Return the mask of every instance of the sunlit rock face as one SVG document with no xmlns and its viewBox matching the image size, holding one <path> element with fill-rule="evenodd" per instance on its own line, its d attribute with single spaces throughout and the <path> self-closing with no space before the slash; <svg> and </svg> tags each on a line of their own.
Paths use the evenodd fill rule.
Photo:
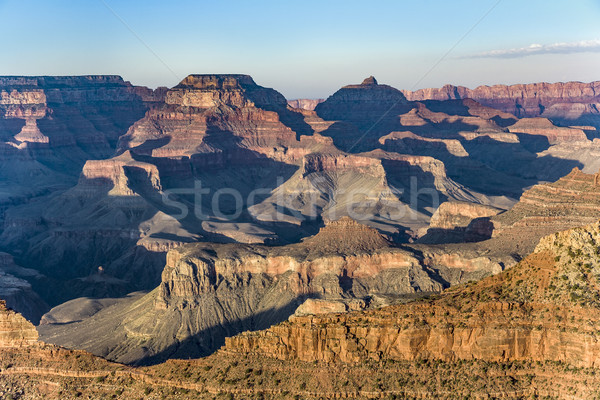
<svg viewBox="0 0 600 400">
<path fill-rule="evenodd" d="M 34 326 L 22 316 L 6 307 L 6 303 L 2 300 L 0 300 L 0 348 L 7 347 L 26 347 L 37 343 L 38 334 Z"/>
<path fill-rule="evenodd" d="M 397 247 L 375 230 L 346 217 L 330 222 L 315 235 L 299 243 L 282 246 L 204 243 L 186 244 L 168 252 L 160 286 L 145 296 L 120 300 L 81 322 L 73 311 L 85 306 L 83 300 L 76 300 L 54 309 L 44 317 L 45 324 L 40 327 L 44 341 L 76 348 L 84 348 L 98 355 L 122 362 L 153 362 L 186 354 L 197 356 L 210 354 L 223 344 L 226 337 L 242 331 L 266 328 L 295 314 L 323 313 L 329 310 L 357 310 L 377 307 L 440 290 L 444 287 L 499 272 L 503 268 L 496 262 L 457 257 L 440 262 L 430 255 L 425 259 L 415 252 Z M 69 314 L 73 315 L 71 324 L 51 322 L 64 320 Z M 140 352 L 140 340 L 144 341 L 144 351 Z"/>
<path fill-rule="evenodd" d="M 409 361 L 428 359 L 448 362 L 475 359 L 493 362 L 519 361 L 560 362 L 579 367 L 596 368 L 600 365 L 600 348 L 598 344 L 596 327 L 600 320 L 600 297 L 594 277 L 599 267 L 596 262 L 600 235 L 600 225 L 595 224 L 558 233 L 542 238 L 532 254 L 511 269 L 473 284 L 449 290 L 433 299 L 386 307 L 378 310 L 346 313 L 334 309 L 330 314 L 313 316 L 295 316 L 288 321 L 261 332 L 248 332 L 226 339 L 225 351 L 230 354 L 252 354 L 279 359 L 353 364 L 370 360 L 382 362 L 386 360 Z M 584 263 L 589 272 L 579 269 Z"/>
<path fill-rule="evenodd" d="M 487 106 L 510 113 L 520 118 L 525 117 L 546 117 L 568 125 L 591 125 L 600 128 L 598 120 L 600 97 L 600 81 L 590 83 L 572 82 L 482 86 L 472 89 L 460 86 L 446 85 L 441 88 L 432 88 L 413 91 L 402 91 L 409 100 L 428 100 L 473 99 Z"/>
</svg>

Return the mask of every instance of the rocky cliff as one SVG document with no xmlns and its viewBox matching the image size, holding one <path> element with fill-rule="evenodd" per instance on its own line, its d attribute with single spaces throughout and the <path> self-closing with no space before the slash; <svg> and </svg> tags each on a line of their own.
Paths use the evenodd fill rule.
<svg viewBox="0 0 600 400">
<path fill-rule="evenodd" d="M 491 219 L 494 226 L 494 236 L 512 240 L 518 239 L 520 243 L 524 245 L 532 240 L 537 242 L 540 237 L 560 230 L 591 223 L 600 218 L 600 206 L 598 202 L 600 191 L 600 185 L 598 179 L 598 174 L 586 174 L 575 168 L 566 176 L 553 183 L 539 184 L 526 191 L 516 205 L 508 211 Z"/>
<path fill-rule="evenodd" d="M 508 128 L 510 132 L 519 133 L 524 133 L 529 135 L 546 137 L 549 144 L 555 144 L 565 142 L 587 142 L 588 138 L 584 130 L 577 128 L 557 127 L 549 120 L 545 118 L 523 118 Z"/>
<path fill-rule="evenodd" d="M 292 107 L 311 111 L 315 109 L 317 105 L 325 100 L 326 99 L 295 99 L 293 100 L 288 100 L 288 104 Z"/>
<path fill-rule="evenodd" d="M 375 230 L 345 218 L 327 225 L 315 236 L 297 244 L 275 247 L 251 245 L 202 243 L 182 246 L 169 251 L 160 286 L 146 296 L 134 296 L 107 307 L 80 322 L 74 320 L 66 325 L 60 305 L 43 319 L 51 323 L 54 314 L 61 314 L 61 324 L 44 324 L 39 327 L 43 340 L 73 348 L 84 348 L 96 354 L 123 362 L 155 362 L 170 357 L 209 354 L 222 344 L 225 337 L 242 331 L 265 328 L 285 319 L 306 301 L 299 312 L 326 310 L 331 307 L 346 310 L 375 307 L 432 292 L 437 292 L 447 286 L 499 272 L 503 264 L 457 258 L 452 266 L 446 261 L 422 257 L 415 253 L 393 246 Z"/>
<path fill-rule="evenodd" d="M 25 347 L 36 343 L 38 338 L 38 334 L 34 326 L 19 314 L 7 308 L 5 302 L 0 299 L 0 348 L 9 347 Z"/>
<path fill-rule="evenodd" d="M 43 314 L 49 310 L 49 306 L 45 303 L 33 289 L 31 284 L 28 280 L 32 280 L 40 275 L 37 271 L 18 266 L 14 261 L 13 256 L 7 253 L 0 252 L 0 299 L 6 302 L 6 306 L 18 312 L 34 324 L 38 323 Z"/>
<path fill-rule="evenodd" d="M 8 78 L 3 81 L 1 132 L 5 141 L 6 160 L 5 179 L 0 181 L 2 231 L 0 237 L 3 249 L 14 255 L 19 265 L 37 270 L 44 275 L 26 278 L 47 303 L 53 306 L 77 296 L 120 296 L 135 290 L 149 290 L 160 283 L 167 251 L 184 243 L 198 241 L 287 244 L 315 234 L 322 222 L 350 216 L 382 232 L 396 244 L 414 241 L 424 234 L 439 202 L 465 202 L 508 210 L 525 189 L 543 180 L 556 180 L 577 166 L 588 172 L 597 170 L 600 150 L 590 127 L 562 127 L 546 119 L 521 119 L 469 99 L 410 101 L 399 91 L 370 77 L 361 84 L 344 87 L 312 111 L 291 108 L 279 92 L 259 85 L 247 75 L 190 75 L 174 88 L 152 90 L 135 87 L 117 77 Z M 487 236 L 489 223 L 472 227 L 479 240 Z"/>
<path fill-rule="evenodd" d="M 441 88 L 422 89 L 413 92 L 409 91 L 402 91 L 409 100 L 445 100 L 470 98 L 490 107 L 510 113 L 518 117 L 535 117 L 542 116 L 572 125 L 593 125 L 599 128 L 597 119 L 600 100 L 600 81 L 588 83 L 575 82 L 557 83 L 540 83 L 509 85 L 480 86 L 474 89 L 470 89 L 462 86 L 445 85 Z"/>
<path fill-rule="evenodd" d="M 369 358 L 378 361 L 389 359 L 415 361 L 421 359 L 435 359 L 449 361 L 477 359 L 495 362 L 512 361 L 563 362 L 577 367 L 596 368 L 600 365 L 600 348 L 597 343 L 597 326 L 600 321 L 600 295 L 596 284 L 598 249 L 600 242 L 600 224 L 596 223 L 583 228 L 577 228 L 543 238 L 533 253 L 516 266 L 498 275 L 484 279 L 480 282 L 448 290 L 441 295 L 430 299 L 374 311 L 318 316 L 295 317 L 266 331 L 242 334 L 226 340 L 225 352 L 258 354 L 288 360 L 357 363 Z"/>
<path fill-rule="evenodd" d="M 1 238 L 24 266 L 37 268 L 50 278 L 36 283 L 46 301 L 52 305 L 76 296 L 123 295 L 128 290 L 150 289 L 158 283 L 167 248 L 201 238 L 216 242 L 289 243 L 317 232 L 319 222 L 351 215 L 399 241 L 409 241 L 427 224 L 437 199 L 493 204 L 497 201 L 452 178 L 464 181 L 466 163 L 474 169 L 481 164 L 468 162 L 469 154 L 454 126 L 476 126 L 474 135 L 508 135 L 498 127 L 504 115 L 468 101 L 446 107 L 409 104 L 399 91 L 368 78 L 362 85 L 348 85 L 321 106 L 341 115 L 359 107 L 365 119 L 383 115 L 386 104 L 401 103 L 405 122 L 418 132 L 401 138 L 393 134 L 385 136 L 386 151 L 378 148 L 362 154 L 345 154 L 336 147 L 336 135 L 359 134 L 362 121 L 328 121 L 311 111 L 292 109 L 277 91 L 258 85 L 247 75 L 190 75 L 172 89 L 145 93 L 115 77 L 88 77 L 35 81 L 28 90 L 38 90 L 39 85 L 52 85 L 53 90 L 77 92 L 82 101 L 111 101 L 116 104 L 136 98 L 148 110 L 119 137 L 115 156 L 100 160 L 92 159 L 81 163 L 78 181 L 71 177 L 73 187 L 22 207 L 12 207 L 7 213 Z M 25 130 L 22 136 L 38 140 L 33 125 Z M 219 195 L 223 190 L 234 190 L 241 198 Z M 425 151 L 413 146 L 412 139 L 424 143 Z M 199 189 L 208 195 L 196 198 Z M 70 296 L 69 288 L 78 288 Z M 186 216 L 178 218 L 184 208 Z"/>
</svg>

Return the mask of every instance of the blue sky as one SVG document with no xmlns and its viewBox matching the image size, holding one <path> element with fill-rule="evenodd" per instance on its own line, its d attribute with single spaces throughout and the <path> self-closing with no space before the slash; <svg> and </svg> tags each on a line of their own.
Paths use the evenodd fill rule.
<svg viewBox="0 0 600 400">
<path fill-rule="evenodd" d="M 277 89 L 287 97 L 326 97 L 345 84 L 358 82 L 372 74 L 381 82 L 404 89 L 440 86 L 449 83 L 474 87 L 481 84 L 600 80 L 600 1 L 581 0 L 573 1 L 506 0 L 406 1 L 289 1 L 90 0 L 0 0 L 0 75 L 41 75 L 118 74 L 135 84 L 151 86 L 172 86 L 189 73 L 244 73 L 252 75 L 257 83 Z M 442 61 L 437 61 L 454 48 Z"/>
</svg>

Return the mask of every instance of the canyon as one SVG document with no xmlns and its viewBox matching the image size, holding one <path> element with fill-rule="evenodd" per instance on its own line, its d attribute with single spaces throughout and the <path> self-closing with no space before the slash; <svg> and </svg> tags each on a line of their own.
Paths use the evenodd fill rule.
<svg viewBox="0 0 600 400">
<path fill-rule="evenodd" d="M 597 131 L 598 82 L 481 87 L 473 90 L 457 87 L 406 92 L 378 82 L 374 77 L 341 88 L 325 100 L 289 101 L 276 90 L 260 86 L 249 75 L 189 75 L 173 88 L 149 89 L 132 85 L 117 76 L 46 77 L 0 77 L 0 296 L 7 304 L 37 326 L 43 345 L 38 345 L 27 321 L 6 310 L 0 333 L 16 358 L 20 347 L 71 355 L 103 364 L 90 353 L 121 363 L 150 366 L 130 371 L 160 375 L 171 385 L 173 358 L 206 357 L 185 367 L 193 370 L 214 362 L 230 365 L 238 383 L 259 380 L 245 375 L 241 366 L 264 363 L 275 370 L 299 364 L 301 379 L 312 379 L 313 363 L 330 363 L 357 371 L 360 362 L 388 363 L 410 369 L 426 363 L 421 372 L 433 374 L 438 361 L 458 372 L 465 361 L 475 370 L 511 365 L 523 372 L 531 362 L 547 360 L 592 371 L 597 365 L 590 330 L 577 331 L 564 320 L 547 323 L 550 314 L 594 323 L 594 262 L 588 248 L 563 235 L 597 237 L 593 226 L 559 235 L 561 242 L 547 244 L 554 232 L 594 223 L 599 219 L 600 140 Z M 540 393 L 544 380 L 537 374 L 532 390 L 518 377 L 513 377 L 519 389 Z M 282 390 L 258 384 L 251 392 L 283 397 Z M 205 370 L 212 393 L 231 394 L 235 391 L 219 391 L 216 376 Z M 529 296 L 530 281 L 543 288 L 546 297 Z M 343 393 L 357 398 L 372 382 Z M 145 375 L 133 384 L 139 394 L 142 382 L 158 382 Z M 535 367 L 550 374 L 560 365 L 549 364 Z M 331 386 L 313 397 L 330 397 Z M 129 368 L 107 362 L 101 368 Z M 468 308 L 475 296 L 482 304 Z M 390 376 L 377 368 L 381 380 Z"/>
<path fill-rule="evenodd" d="M 512 268 L 477 282 L 469 282 L 419 300 L 377 309 L 295 316 L 264 331 L 248 332 L 229 338 L 221 349 L 209 357 L 192 360 L 174 360 L 148 367 L 131 367 L 107 362 L 84 352 L 68 350 L 39 342 L 33 325 L 0 303 L 1 339 L 3 362 L 0 371 L 1 390 L 28 398 L 74 398 L 82 396 L 162 395 L 172 398 L 241 398 L 258 396 L 271 399 L 298 397 L 309 398 L 380 398 L 386 396 L 414 399 L 430 396 L 498 396 L 511 399 L 527 397 L 592 398 L 598 394 L 597 366 L 599 361 L 596 337 L 600 302 L 597 287 L 597 253 L 600 243 L 600 224 L 594 224 L 546 236 L 541 239 L 532 253 Z"/>
<path fill-rule="evenodd" d="M 326 225 L 318 234 L 299 243 L 282 246 L 201 243 L 184 245 L 169 251 L 160 286 L 146 295 L 133 296 L 93 310 L 82 318 L 80 313 L 73 315 L 73 310 L 87 309 L 88 299 L 74 300 L 57 307 L 43 317 L 39 330 L 43 340 L 70 348 L 85 349 L 95 354 L 118 362 L 146 364 L 184 356 L 196 357 L 209 355 L 222 345 L 226 337 L 247 330 L 263 329 L 287 318 L 296 312 L 333 308 L 346 310 L 376 308 L 387 304 L 406 301 L 430 293 L 438 292 L 447 287 L 500 272 L 510 260 L 455 256 L 454 265 L 448 265 L 442 254 L 431 253 L 425 257 L 411 250 L 396 247 L 375 230 L 346 217 Z"/>
</svg>

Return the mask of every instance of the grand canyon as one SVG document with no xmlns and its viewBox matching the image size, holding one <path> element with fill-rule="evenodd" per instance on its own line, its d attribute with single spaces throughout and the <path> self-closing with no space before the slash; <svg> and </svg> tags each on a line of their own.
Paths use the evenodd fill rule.
<svg viewBox="0 0 600 400">
<path fill-rule="evenodd" d="M 598 395 L 600 300 L 597 281 L 600 273 L 600 82 L 577 82 L 482 86 L 472 89 L 456 86 L 408 91 L 377 82 L 374 76 L 342 87 L 325 100 L 287 99 L 276 90 L 261 86 L 246 74 L 189 75 L 173 88 L 135 86 L 118 76 L 0 76 L 0 397 L 5 398 L 377 398 L 594 398 Z"/>
</svg>

